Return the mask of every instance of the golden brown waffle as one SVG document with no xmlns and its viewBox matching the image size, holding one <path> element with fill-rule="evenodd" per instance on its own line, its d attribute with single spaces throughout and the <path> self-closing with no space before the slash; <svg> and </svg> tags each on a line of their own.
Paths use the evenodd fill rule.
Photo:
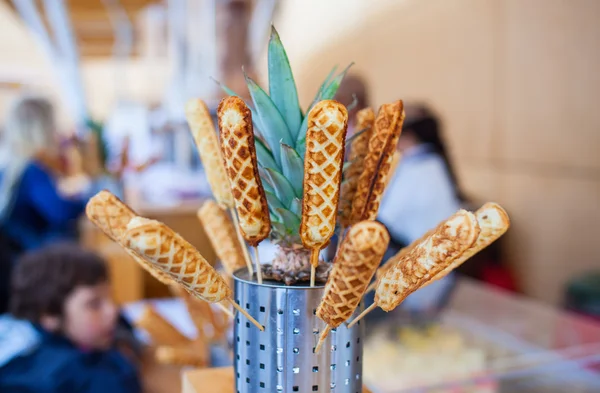
<svg viewBox="0 0 600 393">
<path fill-rule="evenodd" d="M 458 258 L 453 261 L 449 266 L 435 275 L 432 281 L 438 280 L 444 277 L 459 266 L 502 236 L 508 229 L 510 225 L 510 221 L 507 213 L 501 206 L 495 203 L 487 203 L 475 212 L 480 229 L 479 235 L 475 243 Z"/>
<path fill-rule="evenodd" d="M 320 249 L 326 244 L 334 233 L 340 190 L 344 152 L 345 138 L 347 127 L 347 109 L 337 101 L 325 100 L 316 104 L 308 114 L 308 123 L 306 137 L 306 149 L 304 167 L 304 174 L 302 218 L 300 229 L 300 236 L 305 247 L 312 249 Z"/>
<path fill-rule="evenodd" d="M 213 247 L 226 272 L 230 276 L 238 269 L 246 266 L 246 264 L 240 243 L 237 238 L 236 231 L 228 215 L 218 204 L 211 200 L 209 200 L 202 205 L 198 212 L 198 216 Z"/>
<path fill-rule="evenodd" d="M 396 171 L 401 159 L 402 155 L 397 149 L 395 152 L 394 150 L 393 156 L 391 162 L 391 167 L 387 177 L 385 181 L 384 188 L 386 190 L 391 181 Z"/>
<path fill-rule="evenodd" d="M 220 205 L 225 208 L 232 208 L 234 205 L 232 193 L 224 164 L 217 134 L 209 111 L 205 103 L 199 99 L 193 99 L 187 103 L 185 108 L 186 116 L 208 180 L 210 187 L 215 198 Z"/>
<path fill-rule="evenodd" d="M 270 234 L 270 220 L 267 201 L 258 170 L 251 114 L 243 100 L 238 97 L 227 97 L 221 101 L 218 107 L 218 115 L 221 140 L 221 149 L 223 153 L 241 229 L 243 236 L 250 245 L 255 246 Z"/>
<path fill-rule="evenodd" d="M 364 161 L 364 170 L 360 178 L 353 204 L 352 217 L 360 220 L 367 219 L 372 220 L 376 219 L 383 194 L 389 178 L 389 174 L 392 169 L 394 155 L 402 129 L 404 118 L 403 102 L 399 100 L 391 104 L 384 104 L 380 109 L 375 122 L 373 133 L 369 142 L 369 151 Z"/>
<path fill-rule="evenodd" d="M 345 321 L 353 314 L 386 250 L 389 242 L 389 234 L 383 225 L 374 221 L 363 221 L 352 226 L 342 243 L 334 261 L 332 270 L 327 281 L 323 298 L 317 310 L 317 316 L 327 323 L 331 327 L 336 327 Z"/>
<path fill-rule="evenodd" d="M 86 214 L 89 219 L 110 238 L 114 241 L 122 245 L 121 240 L 129 222 L 137 216 L 127 205 L 109 191 L 103 190 L 90 199 L 86 206 Z M 134 252 L 124 247 L 125 251 L 140 265 L 161 283 L 169 285 L 173 282 L 167 275 L 153 268 L 142 258 Z"/>
<path fill-rule="evenodd" d="M 464 210 L 460 210 L 443 224 L 438 227 L 428 238 L 416 246 L 386 272 L 378 281 L 376 290 L 375 303 L 385 311 L 391 311 L 396 307 L 410 294 L 422 286 L 438 273 L 448 266 L 474 244 L 480 232 L 476 217 L 471 213 Z"/>
<path fill-rule="evenodd" d="M 142 314 L 134 324 L 138 328 L 145 330 L 148 334 L 155 345 L 173 345 L 190 344 L 191 340 L 185 336 L 176 328 L 163 317 L 150 305 L 145 305 Z"/>
<path fill-rule="evenodd" d="M 129 207 L 113 194 L 106 190 L 102 190 L 90 199 L 86 206 L 86 214 L 90 221 L 96 225 L 100 229 L 110 238 L 114 241 L 119 242 L 123 233 L 125 232 L 127 225 L 131 219 L 137 216 Z"/>
<path fill-rule="evenodd" d="M 123 236 L 123 244 L 141 256 L 155 268 L 169 275 L 170 278 L 180 284 L 194 295 L 209 302 L 219 302 L 231 296 L 231 290 L 223 279 L 193 246 L 167 226 L 157 221 L 136 217 L 129 223 L 127 232 Z"/>
<path fill-rule="evenodd" d="M 368 143 L 371 136 L 375 116 L 372 108 L 366 108 L 359 111 L 356 116 L 357 123 L 356 130 L 366 130 L 352 141 L 350 151 L 348 157 L 350 164 L 349 168 L 345 171 L 344 181 L 341 186 L 340 207 L 340 222 L 343 227 L 347 227 L 355 223 L 351 220 L 352 204 L 360 176 L 363 170 L 364 159 L 368 151 Z"/>
</svg>

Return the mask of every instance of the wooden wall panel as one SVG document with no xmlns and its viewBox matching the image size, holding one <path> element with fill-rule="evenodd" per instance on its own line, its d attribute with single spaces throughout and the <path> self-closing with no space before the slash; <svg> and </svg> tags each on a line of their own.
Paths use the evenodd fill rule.
<svg viewBox="0 0 600 393">
<path fill-rule="evenodd" d="M 499 16 L 504 22 L 501 64 L 502 79 L 497 88 L 503 89 L 504 103 L 503 130 L 505 134 L 503 155 L 506 160 L 547 165 L 554 167 L 569 167 L 595 169 L 600 177 L 600 112 L 597 108 L 600 94 L 600 0 L 510 0 L 503 2 L 504 8 Z"/>
</svg>

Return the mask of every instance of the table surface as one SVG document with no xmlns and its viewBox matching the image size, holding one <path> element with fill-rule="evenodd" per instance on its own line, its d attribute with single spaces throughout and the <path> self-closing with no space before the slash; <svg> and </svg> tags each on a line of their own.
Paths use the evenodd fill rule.
<svg viewBox="0 0 600 393">
<path fill-rule="evenodd" d="M 234 393 L 234 373 L 232 367 L 227 367 L 223 368 L 194 369 L 183 373 L 182 388 L 182 393 Z M 372 392 L 365 387 L 363 389 L 363 393 L 370 393 Z"/>
</svg>

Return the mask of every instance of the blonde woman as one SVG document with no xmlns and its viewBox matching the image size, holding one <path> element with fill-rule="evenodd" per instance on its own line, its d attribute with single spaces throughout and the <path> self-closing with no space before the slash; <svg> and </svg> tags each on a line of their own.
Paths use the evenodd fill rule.
<svg viewBox="0 0 600 393">
<path fill-rule="evenodd" d="M 2 147 L 0 167 L 0 235 L 6 244 L 10 246 L 13 254 L 38 248 L 52 241 L 75 239 L 74 221 L 84 210 L 86 199 L 81 196 L 67 198 L 58 191 L 57 181 L 61 171 L 61 164 L 55 127 L 53 106 L 45 98 L 25 97 L 17 101 L 9 110 L 1 135 L 0 143 Z"/>
</svg>

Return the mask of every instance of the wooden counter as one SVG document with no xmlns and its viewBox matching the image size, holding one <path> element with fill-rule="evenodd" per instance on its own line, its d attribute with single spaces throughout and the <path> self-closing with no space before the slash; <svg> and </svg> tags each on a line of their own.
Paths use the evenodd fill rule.
<svg viewBox="0 0 600 393">
<path fill-rule="evenodd" d="M 224 368 L 219 368 L 197 369 L 183 372 L 182 377 L 182 393 L 234 393 L 234 373 L 232 367 L 226 367 Z M 363 389 L 363 393 L 370 393 L 372 392 L 365 387 Z"/>
</svg>

